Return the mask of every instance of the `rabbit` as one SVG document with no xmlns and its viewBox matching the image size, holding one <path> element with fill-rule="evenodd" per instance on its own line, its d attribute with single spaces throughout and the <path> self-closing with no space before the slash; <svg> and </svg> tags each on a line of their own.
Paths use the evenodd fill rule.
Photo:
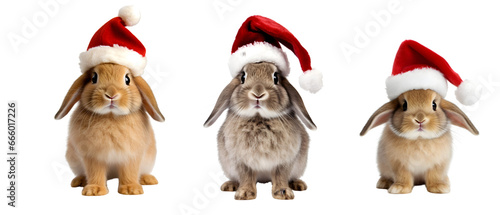
<svg viewBox="0 0 500 215">
<path fill-rule="evenodd" d="M 447 173 L 452 155 L 452 138 L 450 130 L 450 125 L 458 126 L 466 129 L 476 136 L 479 132 L 463 111 L 454 104 L 446 100 L 433 90 L 427 89 L 419 89 L 411 90 L 401 94 L 398 98 L 388 102 L 379 108 L 369 119 L 359 135 L 364 136 L 369 130 L 382 124 L 386 123 L 382 136 L 379 143 L 377 160 L 380 177 L 376 187 L 380 189 L 388 189 L 388 193 L 397 194 L 411 193 L 413 186 L 425 184 L 429 193 L 450 193 L 450 185 Z"/>
<path fill-rule="evenodd" d="M 264 183 L 272 181 L 272 196 L 277 199 L 294 199 L 294 194 L 292 190 L 302 191 L 307 189 L 306 183 L 299 179 L 303 174 L 306 166 L 309 144 L 309 136 L 299 119 L 311 130 L 315 130 L 316 126 L 309 115 L 299 94 L 273 63 L 264 62 L 246 64 L 241 73 L 234 78 L 224 89 L 220 95 L 212 112 L 204 124 L 205 128 L 211 126 L 226 108 L 228 110 L 227 117 L 220 129 L 217 138 L 219 159 L 225 175 L 230 179 L 221 186 L 221 191 L 236 191 L 234 199 L 241 200 L 256 199 L 256 182 Z"/>
<path fill-rule="evenodd" d="M 76 176 L 71 183 L 72 187 L 83 187 L 82 194 L 86 196 L 106 195 L 108 191 L 106 183 L 107 179 L 115 178 L 119 179 L 118 193 L 132 195 L 143 194 L 143 189 L 141 185 L 153 185 L 158 183 L 157 179 L 150 173 L 155 163 L 156 151 L 154 133 L 146 112 L 156 121 L 163 122 L 164 118 L 158 107 L 156 100 L 149 86 L 141 76 L 133 77 L 128 68 L 121 65 L 110 63 L 104 63 L 96 66 L 83 73 L 73 84 L 69 90 L 59 110 L 54 119 L 62 119 L 78 101 L 80 101 L 72 115 L 70 121 L 66 158 L 72 170 Z"/>
</svg>

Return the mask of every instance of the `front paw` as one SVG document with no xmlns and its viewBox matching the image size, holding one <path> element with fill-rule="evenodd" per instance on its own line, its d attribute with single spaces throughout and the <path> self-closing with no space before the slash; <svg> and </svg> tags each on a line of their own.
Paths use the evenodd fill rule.
<svg viewBox="0 0 500 215">
<path fill-rule="evenodd" d="M 227 181 L 221 186 L 221 190 L 224 191 L 236 191 L 238 189 L 239 185 L 239 183 L 235 181 Z"/>
<path fill-rule="evenodd" d="M 389 187 L 388 192 L 392 194 L 406 194 L 411 193 L 413 186 L 409 185 L 405 185 L 397 183 L 394 183 Z"/>
<path fill-rule="evenodd" d="M 120 194 L 129 195 L 137 195 L 145 193 L 143 191 L 143 190 L 142 186 L 139 184 L 129 184 L 127 185 L 120 185 L 118 191 Z"/>
<path fill-rule="evenodd" d="M 235 194 L 235 199 L 238 200 L 251 200 L 256 198 L 256 189 L 240 187 L 241 188 L 238 188 Z"/>
<path fill-rule="evenodd" d="M 86 177 L 84 176 L 76 176 L 71 182 L 71 187 L 85 187 L 86 185 Z"/>
<path fill-rule="evenodd" d="M 273 189 L 273 197 L 276 199 L 285 200 L 289 200 L 294 199 L 294 194 L 291 188 L 287 187 L 288 188 L 283 188 Z"/>
<path fill-rule="evenodd" d="M 450 191 L 450 185 L 448 184 L 440 183 L 436 183 L 438 184 L 426 185 L 428 192 L 442 194 L 451 192 Z"/>
<path fill-rule="evenodd" d="M 87 196 L 99 196 L 106 195 L 108 192 L 108 190 L 106 186 L 102 186 L 93 184 L 89 184 L 84 187 L 82 191 L 82 195 Z"/>
<path fill-rule="evenodd" d="M 303 191 L 307 189 L 307 186 L 305 182 L 299 179 L 294 180 L 289 182 L 289 186 L 292 190 L 299 191 Z"/>
</svg>

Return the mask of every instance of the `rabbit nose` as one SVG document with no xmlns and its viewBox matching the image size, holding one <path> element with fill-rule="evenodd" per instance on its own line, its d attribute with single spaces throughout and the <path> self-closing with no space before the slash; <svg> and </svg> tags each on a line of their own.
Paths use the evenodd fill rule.
<svg viewBox="0 0 500 215">
<path fill-rule="evenodd" d="M 117 97 L 119 95 L 116 94 L 112 96 L 111 96 L 107 94 L 104 95 L 109 99 L 113 99 Z"/>
<path fill-rule="evenodd" d="M 417 119 L 414 120 L 419 124 L 423 124 L 421 123 L 425 122 L 425 119 L 421 120 L 421 121 Z"/>
<path fill-rule="evenodd" d="M 254 93 L 251 94 L 257 99 L 260 99 L 265 96 L 265 93 L 263 93 L 259 95 L 258 95 Z"/>
<path fill-rule="evenodd" d="M 119 95 L 118 90 L 113 86 L 111 86 L 107 88 L 105 93 L 105 97 L 109 99 L 114 99 L 118 97 Z"/>
<path fill-rule="evenodd" d="M 420 124 L 424 122 L 425 120 L 425 115 L 422 113 L 418 113 L 415 118 L 415 121 Z"/>
</svg>

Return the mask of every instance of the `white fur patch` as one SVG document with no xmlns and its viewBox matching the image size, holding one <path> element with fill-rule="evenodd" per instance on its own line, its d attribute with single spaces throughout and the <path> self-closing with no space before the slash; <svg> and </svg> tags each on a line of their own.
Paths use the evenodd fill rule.
<svg viewBox="0 0 500 215">
<path fill-rule="evenodd" d="M 242 70 L 245 65 L 249 63 L 264 62 L 271 62 L 275 64 L 279 69 L 282 75 L 286 77 L 290 73 L 289 63 L 285 52 L 281 49 L 270 44 L 266 42 L 254 42 L 254 43 L 239 47 L 239 49 L 230 56 L 228 64 L 231 75 L 234 79 Z"/>
<path fill-rule="evenodd" d="M 444 98 L 447 93 L 447 81 L 441 72 L 431 68 L 423 68 L 410 71 L 397 75 L 391 76 L 386 79 L 386 91 L 388 96 L 391 101 L 396 98 L 403 93 L 411 90 L 420 89 L 429 89 L 433 90 L 437 93 Z"/>
<path fill-rule="evenodd" d="M 114 63 L 125 66 L 131 70 L 133 76 L 139 76 L 143 74 L 147 61 L 146 57 L 144 57 L 140 54 L 136 52 L 125 47 L 120 46 L 116 44 L 112 47 L 108 46 L 100 46 L 91 48 L 87 51 L 80 54 L 80 64 L 81 72 L 83 73 L 92 68 L 100 64 L 105 63 Z"/>
<path fill-rule="evenodd" d="M 264 106 L 259 107 L 261 108 L 256 108 L 252 105 L 249 105 L 249 107 L 245 109 L 239 110 L 233 110 L 237 115 L 245 117 L 254 117 L 258 114 L 263 118 L 272 119 L 270 118 L 275 118 L 288 114 L 290 110 L 288 109 L 287 109 L 282 112 L 273 111 L 268 109 Z"/>
<path fill-rule="evenodd" d="M 418 131 L 418 129 L 413 130 L 408 132 L 400 132 L 396 129 L 395 129 L 393 125 L 389 121 L 389 126 L 392 132 L 398 136 L 406 139 L 415 140 L 419 138 L 426 139 L 434 139 L 440 137 L 446 133 L 450 128 L 450 124 L 451 123 L 447 122 L 446 128 L 441 130 L 437 132 L 429 131 L 426 128 L 422 131 Z"/>
</svg>

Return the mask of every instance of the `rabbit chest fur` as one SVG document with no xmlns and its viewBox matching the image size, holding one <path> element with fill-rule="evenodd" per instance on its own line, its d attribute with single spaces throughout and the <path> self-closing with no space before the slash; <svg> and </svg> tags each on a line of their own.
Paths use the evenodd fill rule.
<svg viewBox="0 0 500 215">
<path fill-rule="evenodd" d="M 228 177 L 236 180 L 238 176 L 236 165 L 245 165 L 257 172 L 259 181 L 266 181 L 270 180 L 270 172 L 279 165 L 293 165 L 292 177 L 298 178 L 303 174 L 307 157 L 308 137 L 304 127 L 297 119 L 295 115 L 286 115 L 281 117 L 268 119 L 257 116 L 258 117 L 246 118 L 237 116 L 230 112 L 218 135 L 219 143 L 219 156 L 223 167 Z"/>
<path fill-rule="evenodd" d="M 155 153 L 154 134 L 145 111 L 138 111 L 129 115 L 115 116 L 111 114 L 98 116 L 91 112 L 85 110 L 80 105 L 71 119 L 68 143 L 68 152 L 67 154 L 68 160 L 82 160 L 83 157 L 90 158 L 105 163 L 110 167 L 118 164 L 122 164 L 138 157 L 143 157 L 142 155 L 148 155 L 150 151 Z M 154 161 L 148 165 L 149 159 L 145 156 L 141 165 L 141 172 L 147 172 L 149 168 L 152 168 Z M 75 174 L 83 174 L 83 166 L 72 166 Z M 79 164 L 82 162 L 75 162 L 72 164 Z M 113 173 L 113 167 L 109 170 Z"/>
<path fill-rule="evenodd" d="M 379 144 L 378 153 L 378 163 L 381 174 L 386 177 L 392 178 L 394 177 L 392 167 L 395 166 L 394 163 L 398 163 L 403 166 L 411 172 L 416 183 L 424 183 L 425 173 L 430 169 L 438 165 L 445 166 L 447 169 L 452 156 L 452 142 L 451 133 L 448 131 L 438 138 L 430 139 L 425 139 L 421 138 L 413 140 L 409 140 L 398 136 L 392 132 L 387 124 Z"/>
</svg>

